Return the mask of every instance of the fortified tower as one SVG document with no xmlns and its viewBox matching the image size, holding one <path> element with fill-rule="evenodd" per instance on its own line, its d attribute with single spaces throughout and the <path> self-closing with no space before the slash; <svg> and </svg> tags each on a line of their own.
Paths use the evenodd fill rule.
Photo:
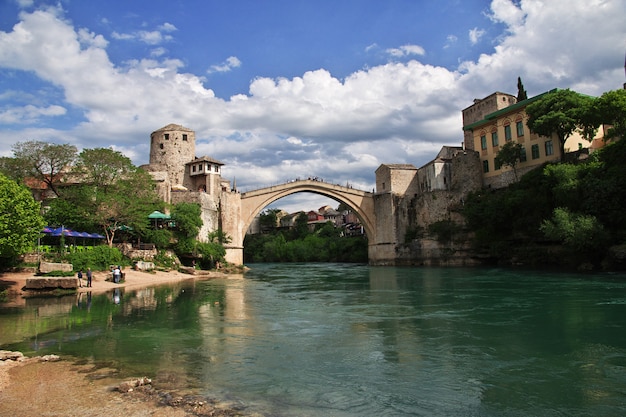
<svg viewBox="0 0 626 417">
<path fill-rule="evenodd" d="M 149 164 L 153 166 L 159 166 L 161 170 L 167 172 L 172 187 L 177 187 L 184 186 L 186 164 L 195 159 L 195 132 L 192 130 L 177 124 L 170 124 L 153 132 L 151 136 L 150 155 Z"/>
<path fill-rule="evenodd" d="M 235 187 L 231 189 L 230 182 L 222 178 L 221 173 L 223 163 L 208 156 L 195 157 L 195 131 L 177 124 L 170 124 L 151 133 L 149 164 L 140 167 L 151 175 L 155 183 L 157 192 L 164 201 L 174 205 L 185 202 L 200 205 L 202 225 L 196 239 L 202 242 L 207 242 L 211 232 L 221 230 L 231 239 L 230 243 L 225 245 L 227 261 L 234 264 L 243 264 L 243 234 L 240 228 L 241 197 Z"/>
</svg>

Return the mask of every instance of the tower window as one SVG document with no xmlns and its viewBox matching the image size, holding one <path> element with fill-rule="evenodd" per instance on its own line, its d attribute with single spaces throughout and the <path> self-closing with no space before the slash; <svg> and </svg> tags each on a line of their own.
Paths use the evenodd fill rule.
<svg viewBox="0 0 626 417">
<path fill-rule="evenodd" d="M 165 140 L 169 140 L 169 134 L 165 133 L 167 134 L 164 134 L 164 138 Z"/>
<path fill-rule="evenodd" d="M 159 144 L 160 149 L 163 149 L 164 147 L 165 146 L 161 143 L 162 144 Z"/>
<path fill-rule="evenodd" d="M 185 141 L 189 140 L 188 139 L 187 134 L 183 134 L 182 136 L 182 140 Z"/>
</svg>

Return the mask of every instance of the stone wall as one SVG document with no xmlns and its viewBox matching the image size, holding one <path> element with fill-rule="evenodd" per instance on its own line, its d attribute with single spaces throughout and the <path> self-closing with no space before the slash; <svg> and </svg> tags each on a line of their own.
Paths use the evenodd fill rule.
<svg viewBox="0 0 626 417">
<path fill-rule="evenodd" d="M 412 171 L 400 166 L 401 175 L 393 175 L 398 166 L 391 165 L 381 166 L 377 172 L 377 184 L 381 181 L 391 181 L 395 178 L 399 180 L 399 192 L 393 189 L 383 193 L 378 193 L 374 196 L 376 219 L 376 240 L 371 242 L 368 251 L 371 265 L 461 265 L 474 264 L 467 247 L 467 242 L 458 237 L 455 242 L 439 243 L 427 234 L 430 225 L 442 221 L 450 222 L 461 231 L 465 221 L 461 213 L 467 193 L 482 188 L 482 169 L 479 153 L 460 149 L 446 161 L 446 173 L 450 179 L 447 189 L 427 192 L 418 192 L 415 187 L 418 170 L 413 171 L 415 179 L 410 179 L 408 173 Z"/>
<path fill-rule="evenodd" d="M 198 240 L 202 242 L 208 242 L 208 234 L 218 229 L 219 225 L 219 203 L 218 199 L 204 192 L 180 191 L 176 191 L 172 193 L 172 204 L 178 204 L 182 202 L 189 203 L 196 203 L 200 205 L 201 211 L 201 219 L 203 224 L 198 234 Z"/>
</svg>

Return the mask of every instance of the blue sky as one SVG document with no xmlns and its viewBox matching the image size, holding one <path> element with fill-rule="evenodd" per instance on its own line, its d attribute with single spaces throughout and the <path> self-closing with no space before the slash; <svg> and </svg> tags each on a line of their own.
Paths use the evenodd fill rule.
<svg viewBox="0 0 626 417">
<path fill-rule="evenodd" d="M 375 185 L 374 171 L 381 163 L 410 163 L 418 167 L 432 159 L 443 145 L 461 145 L 461 110 L 496 90 L 516 94 L 517 76 L 521 76 L 530 96 L 558 87 L 595 95 L 621 87 L 624 82 L 624 53 L 626 49 L 625 0 L 423 1 L 416 0 L 274 1 L 212 1 L 111 0 L 104 2 L 68 0 L 54 1 L 0 0 L 0 156 L 11 156 L 11 146 L 18 141 L 39 140 L 73 144 L 81 148 L 111 147 L 124 153 L 138 165 L 147 163 L 150 133 L 172 122 L 196 130 L 198 155 L 209 155 L 226 163 L 223 173 L 243 191 L 300 177 L 314 176 L 368 190 Z M 317 208 L 328 201 L 313 195 L 300 195 L 273 204 L 288 210 Z"/>
</svg>

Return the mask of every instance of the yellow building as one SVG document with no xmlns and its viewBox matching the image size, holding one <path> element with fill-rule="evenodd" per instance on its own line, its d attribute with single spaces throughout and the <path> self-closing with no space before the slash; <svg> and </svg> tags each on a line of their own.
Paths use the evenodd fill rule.
<svg viewBox="0 0 626 417">
<path fill-rule="evenodd" d="M 495 158 L 502 146 L 510 140 L 521 144 L 523 148 L 520 160 L 516 167 L 517 177 L 547 162 L 561 160 L 559 140 L 555 133 L 551 137 L 541 136 L 530 131 L 527 125 L 528 116 L 525 111 L 526 106 L 540 98 L 546 93 L 518 102 L 514 96 L 497 92 L 481 100 L 475 100 L 473 105 L 463 110 L 464 148 L 477 151 L 480 155 L 483 174 L 483 185 L 487 187 L 501 188 L 515 181 L 515 175 L 511 167 L 498 165 Z M 601 141 L 588 142 L 579 133 L 574 133 L 565 141 L 565 153 L 587 149 Z M 597 136 L 602 137 L 603 130 L 601 128 Z"/>
</svg>

